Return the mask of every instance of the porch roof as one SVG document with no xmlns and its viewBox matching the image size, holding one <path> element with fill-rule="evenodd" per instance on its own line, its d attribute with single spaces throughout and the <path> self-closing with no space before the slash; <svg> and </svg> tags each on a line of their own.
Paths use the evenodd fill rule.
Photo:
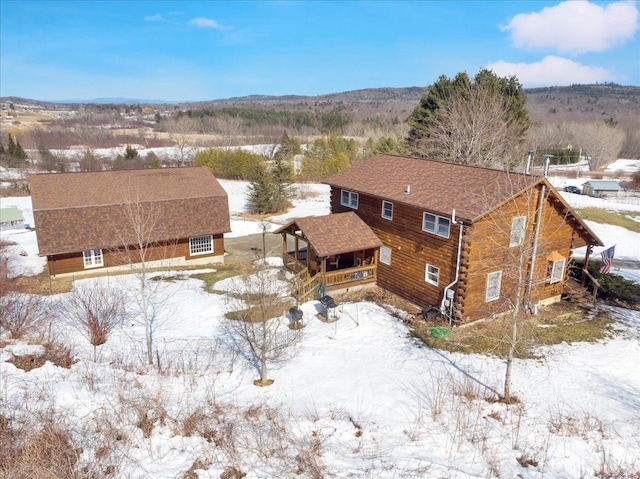
<svg viewBox="0 0 640 479">
<path fill-rule="evenodd" d="M 322 257 L 379 247 L 382 246 L 382 242 L 368 226 L 353 212 L 346 212 L 321 216 L 313 216 L 294 219 L 273 233 L 278 235 L 294 226 L 300 230 L 318 256 Z"/>
</svg>

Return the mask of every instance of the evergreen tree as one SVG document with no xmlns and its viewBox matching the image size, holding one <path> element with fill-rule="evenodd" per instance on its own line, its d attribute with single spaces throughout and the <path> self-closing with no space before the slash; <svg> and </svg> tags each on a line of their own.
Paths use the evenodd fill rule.
<svg viewBox="0 0 640 479">
<path fill-rule="evenodd" d="M 441 115 L 451 102 L 456 101 L 460 104 L 466 102 L 472 105 L 474 93 L 482 91 L 485 96 L 498 98 L 504 111 L 501 120 L 508 125 L 515 138 L 523 139 L 530 122 L 528 113 L 525 106 L 526 96 L 524 89 L 516 77 L 499 77 L 489 70 L 481 69 L 472 80 L 465 72 L 457 73 L 456 78 L 450 79 L 443 75 L 433 84 L 429 88 L 428 94 L 422 96 L 418 104 L 407 121 L 410 127 L 407 139 L 407 144 L 412 154 L 424 156 L 434 152 L 426 149 L 424 145 L 434 133 L 435 129 L 442 128 Z M 479 129 L 487 125 L 480 121 L 474 128 Z"/>
<path fill-rule="evenodd" d="M 0 156 L 4 155 L 6 153 L 5 148 L 3 143 L 0 138 Z"/>
<path fill-rule="evenodd" d="M 127 160 L 132 160 L 137 158 L 138 156 L 138 150 L 129 145 L 127 145 L 125 152 L 124 159 Z"/>
<path fill-rule="evenodd" d="M 281 139 L 280 144 L 281 146 L 280 151 L 286 160 L 292 160 L 294 156 L 301 153 L 301 143 L 299 139 L 294 137 L 289 137 L 285 130 Z"/>
<path fill-rule="evenodd" d="M 15 158 L 20 160 L 24 160 L 28 158 L 26 153 L 21 145 L 19 140 L 16 140 L 15 151 L 14 156 Z"/>
<path fill-rule="evenodd" d="M 285 159 L 285 157 L 279 152 L 275 154 L 273 166 L 271 170 L 271 175 L 274 187 L 273 208 L 277 211 L 282 210 L 289 206 L 290 200 L 293 196 L 292 184 L 294 180 L 293 171 L 289 160 Z"/>
<path fill-rule="evenodd" d="M 8 137 L 7 155 L 11 157 L 15 157 L 16 149 L 16 145 L 14 140 L 11 134 L 9 134 Z"/>
<path fill-rule="evenodd" d="M 278 210 L 274 206 L 274 199 L 276 195 L 276 188 L 271 176 L 266 166 L 265 161 L 256 165 L 253 170 L 248 188 L 247 202 L 251 213 L 260 214 L 274 213 Z"/>
</svg>

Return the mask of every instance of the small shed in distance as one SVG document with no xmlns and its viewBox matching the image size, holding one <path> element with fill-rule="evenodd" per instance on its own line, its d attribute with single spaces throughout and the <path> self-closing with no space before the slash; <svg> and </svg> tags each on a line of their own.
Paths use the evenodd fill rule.
<svg viewBox="0 0 640 479">
<path fill-rule="evenodd" d="M 24 228 L 24 218 L 22 214 L 18 208 L 14 207 L 9 207 L 5 208 L 0 208 L 0 230 L 4 231 L 12 229 L 20 229 Z"/>
<path fill-rule="evenodd" d="M 621 188 L 618 182 L 610 180 L 591 180 L 586 182 L 582 186 L 582 190 L 583 194 L 595 197 L 617 197 Z"/>
</svg>

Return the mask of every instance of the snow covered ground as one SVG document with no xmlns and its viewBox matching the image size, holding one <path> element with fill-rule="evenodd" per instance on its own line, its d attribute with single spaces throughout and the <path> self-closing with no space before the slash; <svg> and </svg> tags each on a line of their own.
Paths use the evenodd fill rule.
<svg viewBox="0 0 640 479">
<path fill-rule="evenodd" d="M 38 347 L 17 341 L 0 348 L 0 414 L 19 422 L 42 421 L 42 417 L 61 419 L 84 445 L 79 459 L 91 469 L 114 466 L 113 478 L 182 478 L 190 467 L 200 479 L 217 478 L 234 466 L 249 478 L 476 478 L 495 477 L 522 478 L 637 477 L 640 472 L 640 376 L 637 365 L 640 354 L 640 312 L 607 307 L 616 320 L 616 337 L 596 343 L 565 344 L 545 349 L 543 360 L 516 360 L 512 389 L 522 402 L 508 407 L 492 400 L 503 385 L 504 362 L 491 356 L 446 353 L 428 348 L 409 336 L 407 326 L 374 303 L 340 303 L 335 323 L 318 321 L 318 301 L 302 304 L 305 328 L 287 360 L 271 366 L 268 376 L 276 381 L 270 387 L 258 388 L 251 382 L 258 377 L 255 366 L 235 348 L 224 315 L 232 306 L 228 295 L 206 293 L 200 280 L 186 278 L 160 284 L 163 307 L 158 309 L 155 342 L 163 371 L 144 366 L 144 331 L 135 313 L 98 348 L 97 362 L 86 339 L 60 317 L 53 322 L 52 335 L 70 346 L 76 362 L 68 370 L 48 363 L 27 373 L 6 361 Z M 42 271 L 34 231 L 18 230 L 1 234 L 3 239 L 16 242 L 9 265 L 12 275 L 33 275 Z M 326 185 L 300 185 L 303 195 L 287 214 L 269 218 L 275 226 L 298 216 L 327 214 L 329 209 Z M 616 244 L 616 257 L 640 261 L 640 234 L 596 223 L 588 223 L 607 245 Z M 221 181 L 229 196 L 234 236 L 260 233 L 258 222 L 244 218 L 246 182 Z M 640 207 L 562 192 L 569 204 L 640 212 Z M 124 275 L 98 280 L 80 280 L 75 287 L 101 280 L 116 290 L 136 291 L 136 277 Z M 33 225 L 30 198 L 1 198 L 2 207 L 16 205 Z M 225 292 L 233 281 L 222 280 L 213 289 Z M 48 298 L 52 305 L 65 301 L 66 294 Z"/>
</svg>

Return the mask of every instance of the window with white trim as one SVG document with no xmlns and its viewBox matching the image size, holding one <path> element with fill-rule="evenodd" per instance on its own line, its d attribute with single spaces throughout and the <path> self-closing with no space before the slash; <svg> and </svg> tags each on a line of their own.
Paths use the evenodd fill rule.
<svg viewBox="0 0 640 479">
<path fill-rule="evenodd" d="M 509 247 L 512 247 L 521 245 L 524 239 L 525 234 L 526 222 L 526 216 L 519 216 L 513 218 L 512 222 Z"/>
<path fill-rule="evenodd" d="M 189 240 L 189 245 L 190 255 L 192 256 L 210 253 L 213 253 L 214 249 L 213 244 L 213 239 L 212 235 L 202 235 L 204 236 L 190 237 Z"/>
<path fill-rule="evenodd" d="M 382 218 L 389 219 L 387 220 L 392 220 L 393 216 L 393 203 L 392 203 L 388 201 L 383 201 L 382 204 L 382 210 L 381 214 Z"/>
<path fill-rule="evenodd" d="M 423 221 L 422 230 L 431 233 L 447 238 L 449 238 L 450 228 L 450 219 L 431 214 L 425 212 L 423 215 Z"/>
<path fill-rule="evenodd" d="M 487 283 L 485 301 L 488 302 L 496 300 L 500 297 L 501 283 L 502 271 L 496 271 L 488 274 L 487 279 Z"/>
<path fill-rule="evenodd" d="M 565 263 L 565 259 L 563 258 L 548 262 L 548 281 L 552 284 L 557 283 L 562 281 L 564 276 Z"/>
<path fill-rule="evenodd" d="M 83 255 L 84 267 L 86 269 L 94 268 L 103 266 L 103 255 L 101 249 L 92 249 L 83 251 Z"/>
<path fill-rule="evenodd" d="M 358 208 L 359 197 L 358 193 L 353 192 L 346 190 L 341 190 L 341 205 L 354 209 Z"/>
<path fill-rule="evenodd" d="M 427 264 L 425 270 L 425 281 L 430 284 L 437 286 L 438 285 L 439 277 L 439 268 L 429 264 Z"/>
<path fill-rule="evenodd" d="M 381 246 L 380 249 L 380 262 L 385 264 L 390 265 L 391 259 L 391 248 L 385 246 Z"/>
</svg>

